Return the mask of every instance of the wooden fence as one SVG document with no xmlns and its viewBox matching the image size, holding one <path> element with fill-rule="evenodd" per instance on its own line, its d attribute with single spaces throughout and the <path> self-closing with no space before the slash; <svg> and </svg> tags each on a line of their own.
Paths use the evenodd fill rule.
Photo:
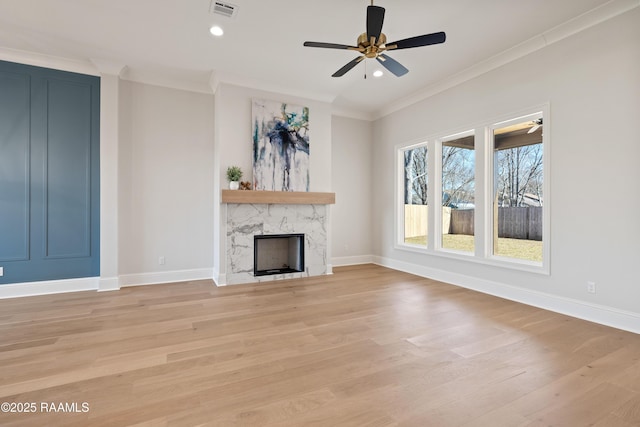
<svg viewBox="0 0 640 427">
<path fill-rule="evenodd" d="M 498 212 L 498 237 L 534 240 L 542 241 L 542 221 L 543 215 L 542 207 L 499 207 Z M 444 207 L 442 215 L 444 234 L 457 234 L 474 235 L 474 224 L 475 210 L 457 210 Z M 427 205 L 405 205 L 405 237 L 423 236 L 427 234 Z"/>
<path fill-rule="evenodd" d="M 449 234 L 453 234 L 474 235 L 474 217 L 475 209 L 466 209 L 464 210 L 451 210 L 451 225 L 449 229 Z"/>
<path fill-rule="evenodd" d="M 428 235 L 427 234 L 428 210 L 428 205 L 405 205 L 405 210 L 404 233 L 405 238 L 424 236 Z"/>
<path fill-rule="evenodd" d="M 404 236 L 407 238 L 414 237 L 423 236 L 427 235 L 428 212 L 428 205 L 405 205 L 405 220 L 404 224 L 405 232 Z M 452 208 L 447 207 L 443 207 L 442 218 L 443 223 L 442 228 L 445 234 L 449 234 Z"/>
<path fill-rule="evenodd" d="M 542 207 L 500 207 L 498 210 L 498 222 L 499 226 L 498 235 L 500 237 L 542 241 L 542 220 L 543 214 Z"/>
</svg>

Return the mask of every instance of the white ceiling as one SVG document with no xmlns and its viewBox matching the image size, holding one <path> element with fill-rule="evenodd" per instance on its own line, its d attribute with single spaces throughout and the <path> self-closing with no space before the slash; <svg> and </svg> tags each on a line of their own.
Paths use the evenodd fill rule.
<svg viewBox="0 0 640 427">
<path fill-rule="evenodd" d="M 546 44 L 551 36 L 561 30 L 566 34 L 638 5 L 638 0 L 376 0 L 375 4 L 387 8 L 383 30 L 389 41 L 440 31 L 446 31 L 447 40 L 445 44 L 398 51 L 388 53 L 411 71 L 400 79 L 387 72 L 382 78 L 372 78 L 371 73 L 380 67 L 375 60 L 366 60 L 341 78 L 332 78 L 331 74 L 358 55 L 354 52 L 302 47 L 305 40 L 355 45 L 357 36 L 365 30 L 367 0 L 334 0 L 312 1 L 288 0 L 231 0 L 239 9 L 235 19 L 210 14 L 210 0 L 0 0 L 0 49 L 32 52 L 94 63 L 98 60 L 126 65 L 129 78 L 188 82 L 189 86 L 210 90 L 210 79 L 244 85 L 332 102 L 335 110 L 360 114 L 364 117 L 375 117 L 429 89 L 466 75 L 478 74 L 492 62 L 513 58 Z M 226 30 L 222 38 L 212 37 L 207 29 L 216 22 Z"/>
</svg>

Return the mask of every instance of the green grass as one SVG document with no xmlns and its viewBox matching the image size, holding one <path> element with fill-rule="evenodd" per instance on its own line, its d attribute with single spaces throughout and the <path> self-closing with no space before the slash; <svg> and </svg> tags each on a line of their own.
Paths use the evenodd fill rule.
<svg viewBox="0 0 640 427">
<path fill-rule="evenodd" d="M 427 236 L 425 235 L 423 236 L 418 236 L 405 238 L 405 243 L 419 245 L 426 246 L 427 242 Z"/>
<path fill-rule="evenodd" d="M 509 257 L 539 262 L 542 262 L 542 256 L 543 246 L 542 241 L 527 240 L 521 239 L 499 238 L 498 241 L 498 249 L 496 255 Z"/>
<path fill-rule="evenodd" d="M 442 248 L 446 249 L 450 249 L 463 251 L 470 252 L 474 252 L 475 248 L 474 236 L 462 235 L 447 234 L 443 236 Z"/>
<path fill-rule="evenodd" d="M 542 242 L 530 240 L 503 238 L 498 238 L 498 248 L 496 255 L 507 257 L 540 262 L 542 262 Z M 443 248 L 448 249 L 470 252 L 474 252 L 474 236 L 448 234 L 443 236 Z M 417 237 L 406 238 L 405 243 L 427 246 L 427 236 L 415 236 Z"/>
</svg>

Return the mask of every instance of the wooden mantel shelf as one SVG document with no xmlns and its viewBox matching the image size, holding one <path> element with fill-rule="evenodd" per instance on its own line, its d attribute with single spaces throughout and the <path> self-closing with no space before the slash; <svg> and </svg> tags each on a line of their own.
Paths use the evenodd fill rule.
<svg viewBox="0 0 640 427">
<path fill-rule="evenodd" d="M 236 190 L 228 190 L 222 189 L 222 203 L 249 204 L 335 204 L 335 193 L 323 192 L 290 192 L 268 191 Z"/>
</svg>

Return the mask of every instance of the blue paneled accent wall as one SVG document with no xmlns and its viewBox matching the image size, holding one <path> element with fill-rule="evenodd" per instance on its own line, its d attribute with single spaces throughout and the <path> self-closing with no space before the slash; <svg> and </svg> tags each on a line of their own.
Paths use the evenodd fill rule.
<svg viewBox="0 0 640 427">
<path fill-rule="evenodd" d="M 0 284 L 99 276 L 99 133 L 100 79 L 96 77 L 0 61 L 0 266 L 3 270 Z"/>
</svg>

